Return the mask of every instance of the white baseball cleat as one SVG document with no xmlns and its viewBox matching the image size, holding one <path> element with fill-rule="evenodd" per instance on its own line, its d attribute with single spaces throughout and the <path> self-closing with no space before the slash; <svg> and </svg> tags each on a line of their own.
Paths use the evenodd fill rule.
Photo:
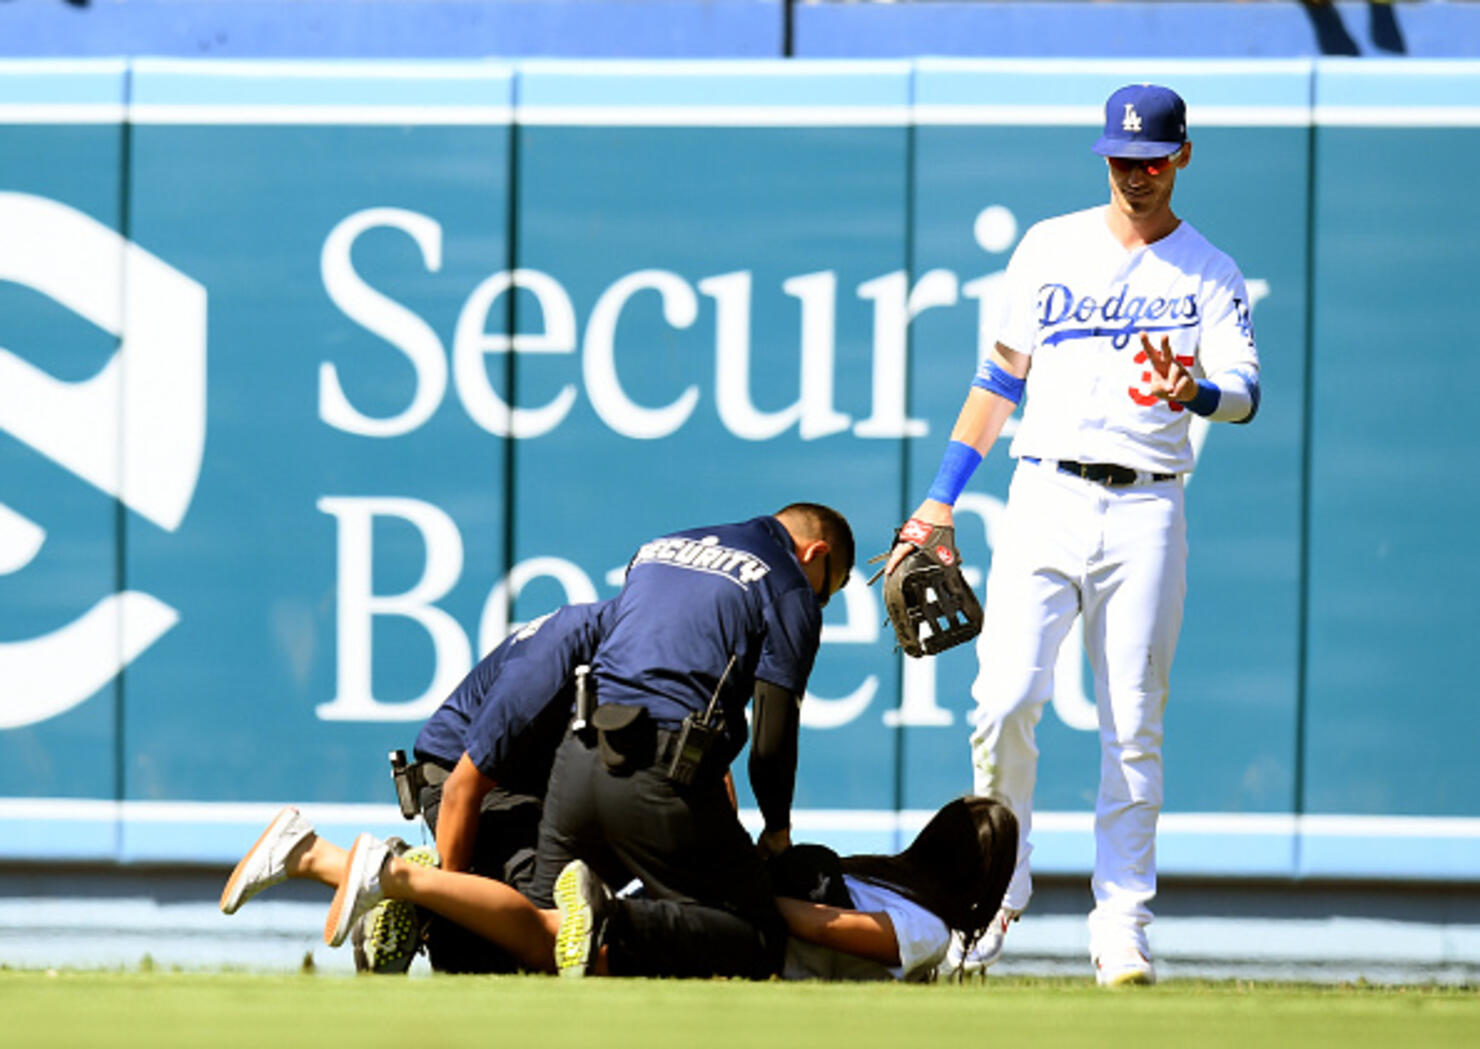
<svg viewBox="0 0 1480 1049">
<path fill-rule="evenodd" d="M 294 806 L 285 806 L 277 814 L 257 841 L 238 863 L 228 879 L 220 898 L 220 909 L 229 916 L 256 894 L 287 879 L 286 862 L 292 850 L 313 833 L 312 825 Z"/>
<path fill-rule="evenodd" d="M 362 833 L 355 840 L 347 859 L 345 869 L 330 906 L 324 929 L 324 940 L 330 947 L 338 947 L 344 942 L 356 920 L 385 898 L 380 883 L 381 871 L 391 856 L 390 846 L 371 835 Z"/>
<path fill-rule="evenodd" d="M 555 960 L 559 974 L 564 977 L 580 978 L 587 974 L 603 908 L 610 895 L 605 885 L 584 862 L 574 859 L 563 868 L 555 884 L 554 895 L 560 918 L 555 947 Z"/>
<path fill-rule="evenodd" d="M 963 951 L 965 945 L 959 934 L 953 934 L 946 957 L 938 969 L 938 978 L 943 979 L 968 979 L 984 975 L 986 969 L 1000 960 L 1004 952 L 1005 937 L 1010 924 L 1019 920 L 1022 911 L 1003 907 L 996 914 L 987 928 L 968 950 Z"/>
<path fill-rule="evenodd" d="M 1150 985 L 1156 982 L 1154 966 L 1148 957 L 1139 949 L 1129 945 L 1099 954 L 1095 959 L 1096 978 L 1098 985 L 1108 987 Z"/>
</svg>

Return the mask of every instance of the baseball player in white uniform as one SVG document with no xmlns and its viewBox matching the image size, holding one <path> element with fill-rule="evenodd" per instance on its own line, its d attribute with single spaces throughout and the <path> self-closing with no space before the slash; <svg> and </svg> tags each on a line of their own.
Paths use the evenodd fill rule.
<svg viewBox="0 0 1480 1049">
<path fill-rule="evenodd" d="M 994 349 L 977 372 L 931 490 L 913 517 L 928 524 L 952 524 L 952 504 L 1020 401 L 1027 398 L 1010 454 L 1017 460 L 1002 533 L 996 540 L 986 592 L 984 630 L 978 643 L 977 726 L 971 737 L 975 792 L 1003 795 L 1016 813 L 1023 833 L 1016 870 L 991 930 L 966 961 L 967 967 L 990 965 L 1000 957 L 1007 928 L 1029 903 L 1032 807 L 1036 773 L 1035 727 L 1051 694 L 1057 651 L 1078 614 L 1094 679 L 1102 752 L 1095 830 L 1094 909 L 1089 918 L 1091 955 L 1100 984 L 1151 983 L 1155 977 L 1146 932 L 1156 886 L 1155 830 L 1162 799 L 1162 719 L 1183 606 L 1187 549 L 1182 478 L 1195 465 L 1188 427 L 1193 414 L 1215 421 L 1249 422 L 1259 406 L 1259 368 L 1244 281 L 1235 263 L 1171 210 L 1175 177 L 1191 160 L 1183 99 L 1166 87 L 1132 84 L 1110 95 L 1103 134 L 1092 148 L 1107 159 L 1109 204 L 1039 222 L 1027 232 L 1008 264 L 1002 322 Z M 894 550 L 891 567 L 910 547 Z"/>
</svg>

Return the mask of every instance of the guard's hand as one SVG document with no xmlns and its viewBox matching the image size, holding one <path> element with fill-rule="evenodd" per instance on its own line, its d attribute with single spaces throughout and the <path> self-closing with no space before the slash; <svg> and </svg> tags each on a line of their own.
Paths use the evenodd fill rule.
<svg viewBox="0 0 1480 1049">
<path fill-rule="evenodd" d="M 932 525 L 953 527 L 953 510 L 951 506 L 934 500 L 926 499 L 910 517 Z M 903 558 L 916 547 L 912 544 L 905 541 L 895 545 L 889 554 L 888 560 L 883 571 L 884 576 L 892 573 Z"/>
<path fill-rule="evenodd" d="M 1147 391 L 1158 398 L 1183 402 L 1192 400 L 1198 392 L 1196 381 L 1189 371 L 1176 359 L 1168 336 L 1163 336 L 1160 347 L 1155 346 L 1146 332 L 1141 332 L 1143 348 L 1152 367 L 1152 371 Z"/>
<path fill-rule="evenodd" d="M 767 858 L 782 853 L 791 847 L 791 840 L 789 827 L 773 831 L 763 831 L 757 841 L 757 848 L 763 858 Z"/>
</svg>

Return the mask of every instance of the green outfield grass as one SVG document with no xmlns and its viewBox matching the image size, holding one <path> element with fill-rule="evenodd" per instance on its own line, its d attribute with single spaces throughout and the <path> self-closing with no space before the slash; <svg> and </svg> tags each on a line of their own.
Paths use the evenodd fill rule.
<svg viewBox="0 0 1480 1049">
<path fill-rule="evenodd" d="M 320 1045 L 337 1049 L 482 1047 L 616 1049 L 763 1047 L 986 1049 L 1046 1049 L 1063 1046 L 1205 1049 L 1277 1046 L 1403 1049 L 1480 1045 L 1480 994 L 1475 989 L 1327 987 L 1258 984 L 1171 982 L 1152 988 L 1102 992 L 1085 981 L 1004 979 L 968 986 L 836 985 L 615 980 L 564 981 L 530 977 L 443 977 L 412 979 L 221 973 L 0 971 L 0 1009 L 6 1044 L 21 1047 L 274 1047 Z"/>
</svg>

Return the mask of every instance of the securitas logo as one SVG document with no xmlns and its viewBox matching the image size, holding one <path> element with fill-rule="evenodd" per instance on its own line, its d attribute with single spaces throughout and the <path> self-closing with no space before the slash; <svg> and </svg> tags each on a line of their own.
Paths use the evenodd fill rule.
<svg viewBox="0 0 1480 1049">
<path fill-rule="evenodd" d="M 120 340 L 117 349 L 98 372 L 81 381 L 64 381 L 0 348 L 0 428 L 168 533 L 177 530 L 190 504 L 200 471 L 206 427 L 206 291 L 199 284 L 80 211 L 51 200 L 27 194 L 0 192 L 0 279 L 37 291 Z M 0 730 L 37 723 L 69 710 L 94 694 L 178 622 L 178 611 L 146 592 L 126 590 L 104 596 L 61 628 L 35 637 L 0 641 Z M 46 528 L 0 502 L 0 576 L 20 573 L 38 557 L 47 539 Z"/>
<path fill-rule="evenodd" d="M 711 535 L 698 540 L 679 538 L 658 539 L 643 545 L 633 559 L 631 567 L 649 563 L 661 563 L 725 576 L 744 588 L 764 577 L 770 570 L 768 565 L 750 552 L 724 546 L 719 543 L 718 537 Z"/>
<path fill-rule="evenodd" d="M 1126 348 L 1133 336 L 1142 332 L 1155 333 L 1196 327 L 1199 319 L 1198 301 L 1193 294 L 1174 297 L 1150 297 L 1131 294 L 1129 285 L 1123 284 L 1102 301 L 1088 295 L 1077 295 L 1067 284 L 1051 283 L 1040 287 L 1037 299 L 1039 328 L 1056 328 L 1041 339 L 1041 344 L 1047 346 L 1074 339 L 1109 337 L 1115 350 Z"/>
</svg>

